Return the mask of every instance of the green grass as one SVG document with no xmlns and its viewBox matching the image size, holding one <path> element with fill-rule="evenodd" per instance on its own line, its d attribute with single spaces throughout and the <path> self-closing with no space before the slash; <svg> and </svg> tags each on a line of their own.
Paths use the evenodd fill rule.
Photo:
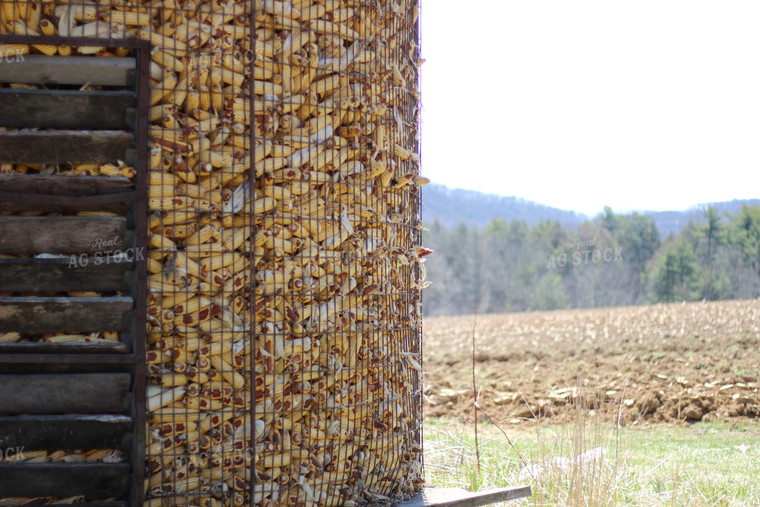
<svg viewBox="0 0 760 507">
<path fill-rule="evenodd" d="M 498 487 L 531 485 L 533 497 L 508 505 L 698 505 L 760 505 L 760 428 L 752 424 L 701 423 L 676 427 L 659 426 L 622 428 L 618 431 L 608 422 L 603 424 L 581 418 L 579 422 L 565 426 L 545 426 L 538 424 L 531 430 L 504 428 L 514 445 L 513 449 L 498 429 L 491 424 L 479 424 L 481 467 L 477 467 L 472 425 L 437 419 L 425 420 L 425 465 L 427 485 L 438 487 L 461 487 L 473 491 Z M 581 452 L 603 446 L 605 454 L 603 462 L 584 467 L 575 464 L 566 471 L 551 469 L 537 477 L 537 481 L 529 477 L 517 480 L 525 464 L 545 465 L 558 456 L 573 459 Z"/>
</svg>

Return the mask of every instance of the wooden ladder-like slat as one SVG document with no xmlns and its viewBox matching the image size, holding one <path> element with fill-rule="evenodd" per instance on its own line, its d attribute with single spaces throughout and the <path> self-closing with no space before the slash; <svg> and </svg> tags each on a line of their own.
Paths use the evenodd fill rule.
<svg viewBox="0 0 760 507">
<path fill-rule="evenodd" d="M 72 254 L 93 254 L 104 251 L 123 251 L 127 246 L 127 221 L 126 217 L 82 216 L 0 216 L 0 253 L 19 254 L 34 252 L 39 253 Z"/>
<path fill-rule="evenodd" d="M 45 496 L 77 496 L 82 495 L 100 498 L 123 497 L 128 493 L 131 480 L 131 465 L 127 463 L 29 463 L 11 464 L 1 463 L 0 468 L 0 489 L 3 495 L 14 497 L 29 497 L 40 496 L 43 491 Z"/>
<path fill-rule="evenodd" d="M 122 213 L 126 212 L 126 201 L 139 197 L 132 181 L 124 177 L 80 176 L 72 176 L 28 174 L 10 174 L 0 177 L 0 211 L 13 212 L 21 212 L 32 211 L 64 213 L 86 211 L 105 211 Z"/>
<path fill-rule="evenodd" d="M 144 448 L 143 363 L 144 320 L 137 314 L 146 312 L 138 281 L 145 240 L 145 203 L 147 188 L 136 188 L 135 181 L 145 182 L 147 163 L 147 138 L 136 114 L 141 100 L 146 104 L 148 47 L 137 49 L 137 57 L 110 57 L 25 55 L 24 59 L 0 64 L 0 82 L 45 85 L 49 89 L 0 88 L 0 126 L 13 130 L 0 130 L 0 163 L 22 164 L 117 163 L 122 160 L 144 172 L 134 181 L 122 177 L 27 174 L 0 174 L 0 245 L 0 254 L 24 254 L 15 258 L 0 258 L 0 293 L 11 293 L 0 297 L 0 334 L 17 332 L 34 339 L 0 344 L 0 449 L 19 447 L 26 451 L 114 449 L 122 453 L 121 462 L 73 463 L 69 462 L 39 463 L 5 460 L 0 465 L 0 497 L 57 497 L 86 496 L 91 507 L 124 507 L 141 504 Z M 107 331 L 120 331 L 121 341 L 49 341 L 38 334 L 84 334 Z M 81 297 L 71 292 L 101 292 L 101 297 Z M 143 70 L 141 82 L 137 75 L 138 63 Z"/>
<path fill-rule="evenodd" d="M 134 122 L 135 100 L 135 93 L 130 91 L 91 91 L 0 89 L 0 118 L 5 118 L 4 125 L 10 127 L 35 127 L 43 125 L 49 128 L 116 130 L 127 128 L 129 124 Z"/>
<path fill-rule="evenodd" d="M 129 331 L 131 327 L 131 317 L 133 313 L 133 297 L 0 297 L 0 332 L 48 333 L 61 332 L 67 333 L 109 331 Z"/>
<path fill-rule="evenodd" d="M 53 130 L 32 132 L 22 131 L 10 131 L 0 132 L 0 163 L 44 163 L 49 164 L 70 162 L 75 163 L 114 163 L 118 160 L 123 160 L 128 149 L 132 148 L 134 144 L 134 137 L 128 132 L 107 130 L 99 131 L 65 130 Z"/>
<path fill-rule="evenodd" d="M 0 416 L 0 448 L 6 449 L 43 450 L 53 448 L 68 450 L 89 449 L 119 449 L 127 452 L 131 444 L 131 429 L 132 421 L 130 417 L 115 415 L 104 416 L 100 415 L 24 415 L 20 416 Z"/>
<path fill-rule="evenodd" d="M 129 373 L 81 373 L 64 375 L 26 374 L 0 375 L 0 397 L 3 401 L 3 412 L 10 415 L 29 414 L 116 414 L 128 411 L 131 379 Z"/>
<path fill-rule="evenodd" d="M 124 160 L 127 152 L 134 146 L 135 140 L 132 134 L 123 130 L 136 122 L 137 94 L 135 90 L 113 91 L 33 90 L 0 89 L 0 126 L 48 129 L 52 128 L 61 130 L 9 131 L 0 132 L 0 163 L 104 163 Z M 42 55 L 31 55 L 26 58 L 0 65 L 0 82 L 21 82 L 31 84 L 61 85 L 82 84 L 127 87 L 135 84 L 136 58 L 51 57 Z"/>
<path fill-rule="evenodd" d="M 86 263 L 81 259 L 74 257 L 52 258 L 22 258 L 0 259 L 0 292 L 56 292 L 63 286 L 69 291 L 79 292 L 84 291 L 109 292 L 114 291 L 131 291 L 134 275 L 134 261 L 138 254 L 131 251 L 119 257 L 105 256 L 88 259 Z"/>
<path fill-rule="evenodd" d="M 3 62 L 0 66 L 0 82 L 20 82 L 30 84 L 59 85 L 80 85 L 127 87 L 133 84 L 136 70 L 136 59 L 132 57 L 116 57 L 100 58 L 84 56 L 71 56 L 65 57 L 38 55 L 26 55 L 23 59 Z"/>
</svg>

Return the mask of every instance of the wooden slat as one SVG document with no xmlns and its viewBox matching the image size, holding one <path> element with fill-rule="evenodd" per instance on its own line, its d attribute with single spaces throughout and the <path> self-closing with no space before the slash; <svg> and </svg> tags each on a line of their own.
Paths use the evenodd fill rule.
<svg viewBox="0 0 760 507">
<path fill-rule="evenodd" d="M 131 190 L 134 183 L 126 177 L 80 176 L 45 175 L 35 174 L 2 174 L 0 178 L 0 191 L 5 192 L 79 197 L 84 196 L 121 193 Z"/>
<path fill-rule="evenodd" d="M 47 373 L 56 374 L 128 372 L 133 371 L 136 359 L 132 353 L 113 353 L 107 350 L 105 352 L 93 351 L 84 354 L 72 353 L 65 351 L 59 351 L 55 353 L 3 353 L 0 349 L 0 373 L 7 374 L 38 374 Z"/>
<path fill-rule="evenodd" d="M 128 450 L 131 442 L 132 419 L 126 416 L 112 415 L 58 415 L 50 416 L 44 415 L 34 416 L 24 415 L 0 417 L 0 449 L 20 448 L 26 451 L 37 450 L 115 449 Z"/>
<path fill-rule="evenodd" d="M 495 489 L 487 491 L 468 492 L 460 488 L 427 488 L 411 499 L 397 504 L 398 507 L 473 507 L 487 505 L 531 496 L 531 488 L 527 486 Z"/>
<path fill-rule="evenodd" d="M 62 57 L 38 55 L 24 55 L 23 59 L 9 60 L 0 65 L 0 82 L 17 82 L 33 84 L 68 84 L 81 85 L 87 83 L 92 85 L 115 86 L 127 86 L 129 82 L 129 71 L 136 69 L 136 58 L 124 57 L 111 57 L 107 58 L 80 56 L 70 56 Z"/>
<path fill-rule="evenodd" d="M 43 333 L 55 332 L 62 333 L 108 331 L 127 331 L 131 325 L 129 319 L 133 306 L 133 298 L 125 297 L 0 297 L 0 332 Z"/>
<path fill-rule="evenodd" d="M 132 278 L 134 277 L 133 262 L 126 259 L 100 256 L 84 259 L 75 256 L 56 259 L 29 258 L 19 259 L 0 259 L 0 292 L 58 292 L 81 291 L 128 291 L 132 289 Z M 137 250 L 129 250 L 129 256 L 134 259 Z M 146 252 L 140 252 L 140 256 L 144 256 Z"/>
<path fill-rule="evenodd" d="M 76 504 L 79 507 L 130 507 L 129 503 L 126 499 L 122 501 L 108 502 L 84 502 Z M 25 503 L 23 507 L 36 507 L 44 505 L 51 505 L 48 503 Z M 48 497 L 41 497 L 43 498 L 47 500 Z"/>
<path fill-rule="evenodd" d="M 95 373 L 91 374 L 38 375 L 30 374 L 0 374 L 0 414 L 15 415 L 98 414 L 117 414 L 126 413 L 129 408 L 131 376 L 129 373 Z"/>
<path fill-rule="evenodd" d="M 63 342 L 59 343 L 51 342 L 28 342 L 0 343 L 0 365 L 4 364 L 7 358 L 4 354 L 31 354 L 37 357 L 42 354 L 49 354 L 53 355 L 64 354 L 121 354 L 130 352 L 130 347 L 127 343 L 117 342 L 104 342 Z"/>
<path fill-rule="evenodd" d="M 74 464 L 46 463 L 14 464 L 0 463 L 0 497 L 76 496 L 81 495 L 99 498 L 124 497 L 127 493 L 131 477 L 131 465 L 124 463 L 78 463 Z"/>
<path fill-rule="evenodd" d="M 0 127 L 34 127 L 43 128 L 116 130 L 127 129 L 127 108 L 136 108 L 136 93 L 126 91 L 88 91 L 0 89 Z"/>
<path fill-rule="evenodd" d="M 84 502 L 76 504 L 79 507 L 131 507 L 126 499 L 122 501 L 108 502 Z M 23 507 L 37 507 L 45 505 L 50 505 L 50 503 L 44 503 L 48 501 L 49 497 L 36 497 L 44 499 L 42 503 L 25 503 Z"/>
<path fill-rule="evenodd" d="M 115 163 L 119 160 L 124 160 L 126 156 L 126 151 L 134 146 L 133 136 L 127 132 L 109 130 L 95 131 L 59 130 L 57 131 L 10 131 L 0 132 L 0 163 L 64 163 L 68 162 L 77 163 Z"/>
<path fill-rule="evenodd" d="M 92 202 L 93 197 L 125 196 L 134 190 L 132 181 L 123 177 L 43 175 L 37 174 L 0 174 L 0 211 L 34 211 L 49 212 L 110 211 L 122 213 L 126 210 L 125 202 L 116 202 L 104 203 Z"/>
<path fill-rule="evenodd" d="M 94 254 L 107 255 L 109 251 L 124 250 L 127 220 L 123 217 L 81 216 L 65 216 L 61 217 L 51 216 L 0 216 L 0 253 L 33 253 L 70 254 Z"/>
<path fill-rule="evenodd" d="M 87 197 L 75 199 L 66 197 L 56 198 L 62 201 L 66 200 L 66 202 L 52 202 L 48 199 L 42 200 L 38 200 L 30 199 L 22 201 L 11 201 L 5 199 L 5 193 L 0 192 L 0 212 L 9 212 L 13 213 L 24 212 L 59 213 L 74 213 L 84 211 L 98 211 L 111 212 L 119 214 L 124 214 L 127 209 L 126 202 L 113 202 L 107 203 L 93 202 Z M 16 193 L 16 198 L 20 195 Z"/>
</svg>

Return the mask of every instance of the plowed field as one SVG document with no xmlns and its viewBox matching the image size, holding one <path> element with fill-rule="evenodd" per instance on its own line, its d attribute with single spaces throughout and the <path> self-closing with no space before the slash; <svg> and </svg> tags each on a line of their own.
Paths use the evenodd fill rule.
<svg viewBox="0 0 760 507">
<path fill-rule="evenodd" d="M 424 322 L 425 417 L 472 417 L 472 336 L 474 327 L 476 384 L 480 390 L 479 405 L 498 423 L 520 423 L 542 416 L 560 422 L 572 416 L 575 405 L 582 403 L 586 410 L 616 418 L 626 425 L 636 422 L 665 423 L 704 420 L 734 420 L 760 417 L 760 301 L 752 300 L 510 314 L 427 318 Z"/>
</svg>

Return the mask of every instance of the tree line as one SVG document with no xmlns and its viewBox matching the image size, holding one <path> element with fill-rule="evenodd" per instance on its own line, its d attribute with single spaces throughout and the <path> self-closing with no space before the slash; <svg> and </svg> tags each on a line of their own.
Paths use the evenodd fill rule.
<svg viewBox="0 0 760 507">
<path fill-rule="evenodd" d="M 423 310 L 426 315 L 488 313 L 629 305 L 702 300 L 743 299 L 760 297 L 760 206 L 743 206 L 738 213 L 720 213 L 715 206 L 703 207 L 700 220 L 690 222 L 677 234 L 671 234 L 663 239 L 651 217 L 639 213 L 617 214 L 608 207 L 594 219 L 583 223 L 575 229 L 565 229 L 557 221 L 545 220 L 530 228 L 523 220 L 493 219 L 483 227 L 461 225 L 448 229 L 437 221 L 428 225 L 423 237 L 424 245 L 435 250 L 425 264 L 427 279 L 430 283 L 423 294 Z"/>
</svg>

